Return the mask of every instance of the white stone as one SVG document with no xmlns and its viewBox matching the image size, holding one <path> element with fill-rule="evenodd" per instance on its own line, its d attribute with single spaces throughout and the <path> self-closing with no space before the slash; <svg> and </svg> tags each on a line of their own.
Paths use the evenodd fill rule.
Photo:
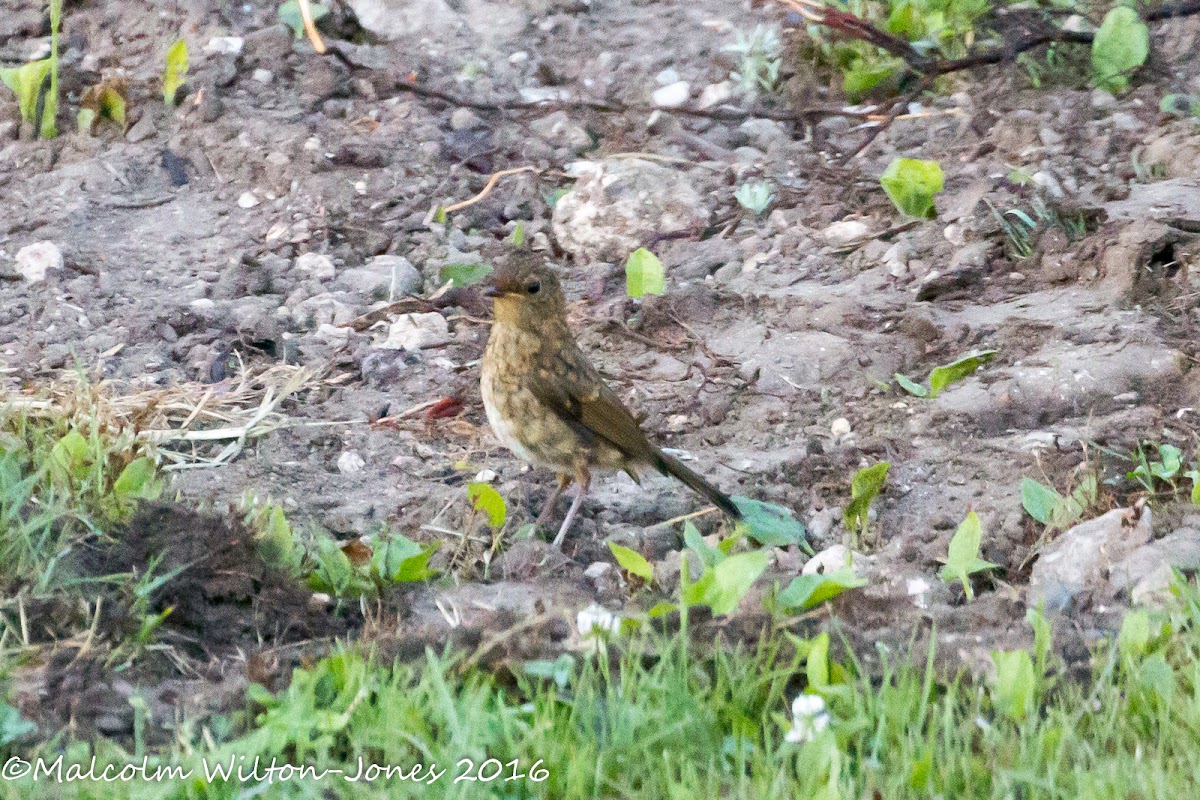
<svg viewBox="0 0 1200 800">
<path fill-rule="evenodd" d="M 733 97 L 733 86 L 731 82 L 727 81 L 707 85 L 701 92 L 698 101 L 699 109 L 708 109 L 728 101 Z"/>
<path fill-rule="evenodd" d="M 271 83 L 274 77 L 274 73 L 270 70 L 263 68 L 257 68 L 252 72 L 252 77 L 255 81 L 263 84 L 267 84 Z"/>
<path fill-rule="evenodd" d="M 871 228 L 860 220 L 842 220 L 833 223 L 826 227 L 822 233 L 827 242 L 834 246 L 842 246 L 865 239 L 871 234 Z"/>
<path fill-rule="evenodd" d="M 614 633 L 619 633 L 621 622 L 620 617 L 599 604 L 594 603 L 578 612 L 577 617 L 577 629 L 582 638 L 590 638 L 598 632 L 603 633 L 609 632 Z"/>
<path fill-rule="evenodd" d="M 386 340 L 376 346 L 385 349 L 401 349 L 409 351 L 416 351 L 448 343 L 450 339 L 447 320 L 441 314 L 434 312 L 405 314 L 391 324 Z"/>
<path fill-rule="evenodd" d="M 852 426 L 848 419 L 841 417 L 834 420 L 831 426 L 831 431 L 832 435 L 840 439 L 848 435 L 852 432 Z"/>
<path fill-rule="evenodd" d="M 244 38 L 239 36 L 222 36 L 211 38 L 203 49 L 207 53 L 226 55 L 237 55 L 241 53 L 244 45 Z"/>
<path fill-rule="evenodd" d="M 332 279 L 336 273 L 333 261 L 326 255 L 312 252 L 302 254 L 297 258 L 296 267 L 300 270 L 309 274 L 317 280 L 325 280 Z"/>
<path fill-rule="evenodd" d="M 338 456 L 337 463 L 338 471 L 348 476 L 362 471 L 365 465 L 365 461 L 361 455 L 353 451 L 345 451 Z"/>
<path fill-rule="evenodd" d="M 57 245 L 49 241 L 42 241 L 33 243 L 22 248 L 16 253 L 16 270 L 27 283 L 38 283 L 45 280 L 50 270 L 61 271 L 64 266 L 64 260 L 61 251 Z"/>
<path fill-rule="evenodd" d="M 254 193 L 249 191 L 241 193 L 237 201 L 237 205 L 241 208 L 246 209 L 252 208 L 260 204 L 260 201 Z"/>
<path fill-rule="evenodd" d="M 662 108 L 675 108 L 685 105 L 690 95 L 690 84 L 686 81 L 678 81 L 662 87 L 653 92 L 652 101 L 655 106 Z"/>
</svg>

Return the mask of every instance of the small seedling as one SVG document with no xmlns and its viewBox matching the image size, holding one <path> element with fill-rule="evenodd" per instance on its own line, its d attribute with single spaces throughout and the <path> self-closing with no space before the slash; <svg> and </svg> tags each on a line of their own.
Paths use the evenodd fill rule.
<svg viewBox="0 0 1200 800">
<path fill-rule="evenodd" d="M 184 85 L 189 66 L 188 48 L 185 40 L 181 39 L 173 44 L 167 52 L 162 80 L 164 103 L 168 106 L 175 106 L 179 89 Z"/>
<path fill-rule="evenodd" d="M 1175 480 L 1181 473 L 1183 465 L 1182 451 L 1174 445 L 1145 443 L 1140 445 L 1135 456 L 1137 466 L 1126 474 L 1128 478 L 1135 480 L 1149 492 L 1155 492 L 1156 480 L 1166 482 L 1174 492 Z M 1158 459 L 1152 461 L 1146 453 L 1152 448 L 1157 449 Z"/>
<path fill-rule="evenodd" d="M 947 559 L 940 573 L 941 580 L 948 582 L 960 581 L 968 600 L 974 599 L 970 576 L 976 573 L 998 568 L 996 564 L 979 558 L 982 536 L 982 530 L 980 520 L 975 512 L 971 510 L 957 529 L 949 544 Z"/>
<path fill-rule="evenodd" d="M 467 495 L 474 509 L 484 513 L 487 517 L 489 526 L 494 530 L 498 530 L 503 527 L 507 513 L 506 504 L 502 496 L 491 486 L 485 483 L 470 483 L 467 487 Z"/>
<path fill-rule="evenodd" d="M 1021 722 L 1032 711 L 1036 693 L 1037 680 L 1032 659 L 1028 651 L 1019 650 L 1015 651 L 993 651 L 992 657 L 995 668 L 995 676 L 989 691 L 993 709 L 1014 722 Z"/>
<path fill-rule="evenodd" d="M 962 357 L 951 363 L 935 367 L 930 374 L 928 387 L 917 383 L 903 374 L 897 373 L 893 376 L 898 384 L 908 393 L 918 397 L 934 398 L 947 387 L 970 376 L 981 366 L 991 361 L 996 354 L 997 350 L 985 350 Z"/>
<path fill-rule="evenodd" d="M 706 567 L 696 583 L 689 583 L 688 552 L 683 552 L 681 559 L 681 602 L 682 606 L 705 605 L 710 607 L 714 615 L 725 615 L 734 611 L 753 584 L 766 568 L 770 555 L 762 549 L 728 556 L 713 566 Z"/>
<path fill-rule="evenodd" d="M 1053 488 L 1030 478 L 1023 479 L 1021 483 L 1022 505 L 1026 512 L 1036 520 L 1051 529 L 1066 530 L 1083 516 L 1085 509 L 1096 504 L 1099 494 L 1098 480 L 1094 472 L 1087 472 L 1068 496 L 1062 496 Z"/>
<path fill-rule="evenodd" d="M 662 263 L 658 257 L 646 248 L 639 248 L 630 255 L 625 265 L 627 295 L 631 298 L 640 299 L 647 294 L 662 295 L 665 290 L 665 271 Z"/>
<path fill-rule="evenodd" d="M 792 580 L 775 598 L 775 603 L 780 606 L 805 610 L 811 609 L 836 597 L 846 591 L 866 586 L 868 581 L 856 575 L 848 556 L 846 565 L 831 573 L 802 575 Z"/>
<path fill-rule="evenodd" d="M 741 207 L 757 216 L 761 216 L 769 206 L 773 198 L 769 183 L 763 181 L 744 183 L 735 191 L 734 195 Z"/>
<path fill-rule="evenodd" d="M 797 545 L 811 553 L 806 540 L 806 531 L 804 526 L 787 507 L 741 496 L 735 496 L 731 499 L 742 515 L 741 523 L 738 528 L 743 531 L 752 539 L 763 546 L 782 547 Z"/>
<path fill-rule="evenodd" d="M 901 212 L 909 216 L 932 219 L 937 216 L 933 198 L 943 190 L 944 182 L 942 169 L 937 162 L 903 158 L 895 158 L 880 178 L 880 183 L 887 195 Z"/>
<path fill-rule="evenodd" d="M 737 42 L 726 45 L 721 49 L 738 57 L 738 68 L 729 74 L 742 91 L 750 95 L 756 95 L 761 92 L 770 93 L 777 92 L 781 62 L 782 45 L 777 30 L 772 26 L 757 25 L 748 35 L 741 31 L 737 32 Z"/>
<path fill-rule="evenodd" d="M 1149 28 L 1134 9 L 1127 6 L 1119 5 L 1108 11 L 1093 40 L 1092 51 L 1093 82 L 1098 87 L 1114 93 L 1123 92 L 1129 86 L 1129 76 L 1144 64 L 1149 54 Z"/>
<path fill-rule="evenodd" d="M 883 488 L 890 468 L 890 462 L 880 462 L 874 465 L 859 470 L 852 479 L 851 499 L 846 508 L 844 518 L 845 525 L 853 537 L 861 538 L 868 525 L 868 513 L 870 504 Z"/>
<path fill-rule="evenodd" d="M 619 566 L 626 572 L 639 578 L 646 583 L 653 582 L 653 568 L 645 558 L 638 552 L 610 541 L 608 545 Z"/>
<path fill-rule="evenodd" d="M 89 88 L 81 99 L 81 107 L 77 117 L 77 127 L 81 134 L 93 134 L 100 119 L 108 119 L 118 124 L 123 131 L 126 121 L 126 100 L 127 82 L 124 78 L 104 81 Z"/>
</svg>

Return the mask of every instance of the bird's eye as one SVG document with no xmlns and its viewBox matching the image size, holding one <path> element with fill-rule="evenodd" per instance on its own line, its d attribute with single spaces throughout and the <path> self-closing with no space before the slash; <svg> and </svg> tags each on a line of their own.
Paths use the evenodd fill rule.
<svg viewBox="0 0 1200 800">
<path fill-rule="evenodd" d="M 527 287 L 527 292 L 532 295 L 533 294 L 537 294 L 540 290 L 540 282 L 536 281 L 529 283 Z"/>
</svg>

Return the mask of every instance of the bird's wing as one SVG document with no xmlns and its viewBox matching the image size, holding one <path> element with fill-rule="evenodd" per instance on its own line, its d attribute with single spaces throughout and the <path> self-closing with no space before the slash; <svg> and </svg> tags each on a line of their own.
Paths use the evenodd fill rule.
<svg viewBox="0 0 1200 800">
<path fill-rule="evenodd" d="M 604 441 L 634 461 L 652 460 L 656 450 L 648 441 L 640 426 L 599 374 L 576 348 L 570 348 L 563 352 L 555 353 L 541 369 L 535 371 L 529 388 L 540 401 L 588 439 Z"/>
</svg>

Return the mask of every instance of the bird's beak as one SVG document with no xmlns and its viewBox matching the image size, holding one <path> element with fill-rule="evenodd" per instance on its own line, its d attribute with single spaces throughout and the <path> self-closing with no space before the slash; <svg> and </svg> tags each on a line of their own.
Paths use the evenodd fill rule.
<svg viewBox="0 0 1200 800">
<path fill-rule="evenodd" d="M 493 298 L 498 298 L 504 294 L 503 290 L 498 286 L 493 283 L 488 283 L 483 288 L 483 293 L 486 297 Z"/>
</svg>

